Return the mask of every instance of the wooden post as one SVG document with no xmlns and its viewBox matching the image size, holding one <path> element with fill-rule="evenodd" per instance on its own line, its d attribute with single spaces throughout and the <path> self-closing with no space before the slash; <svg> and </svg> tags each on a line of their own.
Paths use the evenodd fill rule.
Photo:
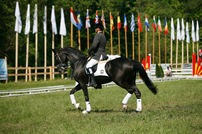
<svg viewBox="0 0 202 134">
<path fill-rule="evenodd" d="M 71 47 L 73 47 L 73 23 L 71 23 Z M 73 8 L 71 6 L 72 10 L 73 12 Z"/>
<path fill-rule="evenodd" d="M 78 30 L 78 40 L 79 46 L 79 50 L 81 50 L 81 46 L 80 37 L 80 30 Z"/>
<path fill-rule="evenodd" d="M 104 13 L 102 9 L 102 13 L 103 21 L 102 19 L 103 29 L 103 35 L 104 33 L 104 28 L 105 30 L 104 25 L 104 15 L 103 17 Z"/>
<path fill-rule="evenodd" d="M 53 72 L 52 77 L 54 80 L 54 53 L 52 51 L 52 74 Z M 54 49 L 54 33 L 52 33 L 52 49 Z"/>
<path fill-rule="evenodd" d="M 199 49 L 199 43 L 198 45 L 199 42 L 197 40 L 197 59 L 199 57 L 198 53 Z"/>
<path fill-rule="evenodd" d="M 18 75 L 17 77 L 18 72 L 18 68 L 17 70 L 18 64 L 18 32 L 16 32 L 16 50 L 15 54 L 16 52 L 15 61 L 15 69 L 16 67 L 15 72 L 15 82 L 19 81 L 18 80 Z"/>
<path fill-rule="evenodd" d="M 171 40 L 171 54 L 170 63 L 172 67 L 172 38 Z"/>
<path fill-rule="evenodd" d="M 178 57 L 178 40 L 177 38 L 176 45 L 176 68 L 177 70 Z"/>
<path fill-rule="evenodd" d="M 193 55 L 194 53 L 194 41 L 192 41 L 193 51 Z"/>
<path fill-rule="evenodd" d="M 29 80 L 31 83 L 31 67 L 27 67 L 29 68 Z"/>
<path fill-rule="evenodd" d="M 35 34 L 35 67 L 37 67 L 37 59 L 38 47 L 38 15 L 36 18 L 36 22 L 37 32 Z M 37 68 L 35 70 L 35 81 L 37 81 Z M 36 10 L 37 10 L 37 4 L 36 6 Z M 37 12 L 38 11 L 36 11 L 36 12 Z"/>
<path fill-rule="evenodd" d="M 145 26 L 145 62 L 147 66 L 147 26 Z M 146 14 L 146 16 L 147 16 L 147 15 Z"/>
<path fill-rule="evenodd" d="M 63 48 L 63 35 L 61 35 L 61 48 Z M 61 74 L 61 78 L 64 78 L 64 74 Z"/>
<path fill-rule="evenodd" d="M 26 71 L 25 82 L 27 82 L 28 74 L 28 62 L 29 48 L 29 33 L 27 34 L 27 38 L 26 51 Z"/>
<path fill-rule="evenodd" d="M 138 59 L 140 63 L 140 28 L 138 26 Z"/>
<path fill-rule="evenodd" d="M 50 70 L 50 81 L 52 81 L 52 76 L 53 72 L 52 71 L 52 67 L 50 65 L 49 69 L 50 67 L 49 72 Z"/>
<path fill-rule="evenodd" d="M 126 58 L 128 58 L 127 43 L 127 29 L 125 29 L 125 46 L 126 54 Z"/>
<path fill-rule="evenodd" d="M 111 22 L 112 24 L 111 19 L 111 11 L 110 13 L 110 31 L 111 43 L 111 55 L 113 55 L 113 42 L 112 39 L 113 41 L 112 32 L 112 27 Z"/>
<path fill-rule="evenodd" d="M 182 39 L 182 66 L 184 63 L 184 43 Z"/>
<path fill-rule="evenodd" d="M 89 48 L 89 28 L 87 28 L 87 51 Z"/>
<path fill-rule="evenodd" d="M 154 54 L 155 48 L 154 50 L 155 46 L 155 31 L 153 27 L 153 57 L 152 55 L 153 61 L 153 65 L 154 63 Z M 154 16 L 153 17 L 154 19 Z"/>
<path fill-rule="evenodd" d="M 5 56 L 6 68 L 7 66 L 7 57 Z M 7 76 L 7 78 L 5 82 L 7 85 L 8 81 L 8 75 Z M 8 74 L 8 67 L 7 69 L 7 74 Z"/>
<path fill-rule="evenodd" d="M 120 29 L 118 29 L 118 42 L 119 50 L 119 54 L 121 57 L 120 44 Z M 119 11 L 117 14 L 118 18 L 119 16 Z M 117 22 L 118 24 L 118 21 Z"/>
<path fill-rule="evenodd" d="M 135 59 L 134 46 L 134 32 L 132 32 L 132 49 L 133 57 L 133 61 Z"/>
</svg>

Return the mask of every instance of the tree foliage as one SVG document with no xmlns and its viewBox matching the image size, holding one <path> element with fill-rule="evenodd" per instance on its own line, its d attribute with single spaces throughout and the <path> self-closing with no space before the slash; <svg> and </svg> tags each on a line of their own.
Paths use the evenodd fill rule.
<svg viewBox="0 0 202 134">
<path fill-rule="evenodd" d="M 141 60 L 145 55 L 145 27 L 144 23 L 146 13 L 148 18 L 150 29 L 148 33 L 148 53 L 152 53 L 153 47 L 153 31 L 152 24 L 153 16 L 156 16 L 156 21 L 159 15 L 161 19 L 162 29 L 164 25 L 165 16 L 167 18 L 169 33 L 167 36 L 167 62 L 170 62 L 170 24 L 171 16 L 174 20 L 175 29 L 177 22 L 177 18 L 184 18 L 184 22 L 189 22 L 189 30 L 191 36 L 191 21 L 194 20 L 196 27 L 196 20 L 198 20 L 200 25 L 202 22 L 202 9 L 200 8 L 202 4 L 201 0 L 152 0 L 112 0 L 107 1 L 101 0 L 87 0 L 89 1 L 81 0 L 70 1 L 64 0 L 18 0 L 20 8 L 21 17 L 23 26 L 22 31 L 19 35 L 19 66 L 25 66 L 26 54 L 26 41 L 27 37 L 24 33 L 27 8 L 27 4 L 30 4 L 31 27 L 29 49 L 29 66 L 35 66 L 35 36 L 32 32 L 33 26 L 34 5 L 37 4 L 38 6 L 38 66 L 44 66 L 44 45 L 43 20 L 44 6 L 47 6 L 47 55 L 47 66 L 51 65 L 52 32 L 51 19 L 51 13 L 52 5 L 55 5 L 55 10 L 58 33 L 59 33 L 61 8 L 65 9 L 64 10 L 67 34 L 64 38 L 64 46 L 70 46 L 70 34 L 71 30 L 70 23 L 70 8 L 73 7 L 74 14 L 76 15 L 78 8 L 80 11 L 82 22 L 85 26 L 86 10 L 89 9 L 90 20 L 91 24 L 90 33 L 90 47 L 91 45 L 95 34 L 94 31 L 94 19 L 96 10 L 98 10 L 99 19 L 101 19 L 102 10 L 104 11 L 106 24 L 107 27 L 104 32 L 107 40 L 107 45 L 106 50 L 109 55 L 110 53 L 110 26 L 109 13 L 111 12 L 114 19 L 115 30 L 113 32 L 113 48 L 114 54 L 118 54 L 118 42 L 117 21 L 117 12 L 119 12 L 121 20 L 122 28 L 120 29 L 121 49 L 121 56 L 125 56 L 125 36 L 123 26 L 123 17 L 125 12 L 127 19 L 128 29 L 127 36 L 128 52 L 129 58 L 132 58 L 132 36 L 130 29 L 131 14 L 134 13 L 135 21 L 135 31 L 134 35 L 135 45 L 135 59 L 138 60 L 138 46 L 137 17 L 139 12 L 143 30 L 141 33 L 141 50 L 140 48 Z M 1 17 L 0 38 L 1 42 L 0 49 L 0 58 L 8 57 L 8 65 L 13 67 L 15 64 L 15 34 L 14 30 L 15 22 L 15 15 L 14 17 L 16 1 L 11 0 L 3 1 L 2 0 L 0 9 Z M 83 25 L 81 32 L 81 44 L 83 53 L 87 53 L 87 31 Z M 163 30 L 160 40 L 161 44 L 161 59 L 162 63 L 165 62 L 165 35 Z M 155 34 L 155 62 L 158 61 L 159 54 L 158 49 L 158 31 Z M 74 42 L 73 46 L 78 49 L 78 31 L 76 27 L 74 27 L 74 32 L 73 36 Z M 59 34 L 55 36 L 55 47 L 57 51 L 61 48 L 61 37 Z M 176 47 L 175 49 L 176 41 L 173 41 L 173 59 L 175 59 Z M 189 59 L 191 60 L 192 46 L 190 42 L 189 47 L 190 56 Z M 181 55 L 181 41 L 179 41 L 179 58 Z M 200 37 L 199 48 L 202 41 Z M 202 33 L 202 29 L 201 27 L 199 33 Z M 186 50 L 185 52 L 185 62 L 186 60 Z M 180 57 L 178 62 L 182 62 Z M 185 40 L 183 45 L 186 45 Z M 195 51 L 196 53 L 196 46 Z"/>
</svg>

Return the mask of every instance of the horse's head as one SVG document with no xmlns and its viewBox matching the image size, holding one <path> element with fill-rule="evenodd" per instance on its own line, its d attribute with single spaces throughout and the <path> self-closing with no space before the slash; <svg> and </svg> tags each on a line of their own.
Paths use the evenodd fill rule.
<svg viewBox="0 0 202 134">
<path fill-rule="evenodd" d="M 63 74 L 66 70 L 67 56 L 64 54 L 59 53 L 57 52 L 53 49 L 51 50 L 54 52 L 57 65 L 58 72 L 61 74 Z"/>
<path fill-rule="evenodd" d="M 202 46 L 199 50 L 199 56 L 202 60 Z"/>
</svg>

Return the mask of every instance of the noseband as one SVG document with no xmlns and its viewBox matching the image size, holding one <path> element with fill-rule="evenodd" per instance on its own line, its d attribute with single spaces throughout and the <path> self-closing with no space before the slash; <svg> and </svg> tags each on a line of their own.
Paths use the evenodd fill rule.
<svg viewBox="0 0 202 134">
<path fill-rule="evenodd" d="M 66 68 L 66 64 L 63 64 L 59 55 L 58 54 L 57 52 L 55 56 L 56 57 L 57 57 L 60 63 L 60 64 L 57 65 L 57 67 L 62 69 L 64 72 L 66 70 L 65 66 Z"/>
</svg>

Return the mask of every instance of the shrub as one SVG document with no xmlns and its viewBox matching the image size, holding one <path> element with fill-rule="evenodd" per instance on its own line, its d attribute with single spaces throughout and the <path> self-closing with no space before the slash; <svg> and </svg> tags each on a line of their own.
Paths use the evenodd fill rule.
<svg viewBox="0 0 202 134">
<path fill-rule="evenodd" d="M 157 63 L 156 65 L 156 76 L 157 78 L 162 77 L 164 77 L 164 73 L 162 68 L 160 64 L 160 67 Z"/>
</svg>

